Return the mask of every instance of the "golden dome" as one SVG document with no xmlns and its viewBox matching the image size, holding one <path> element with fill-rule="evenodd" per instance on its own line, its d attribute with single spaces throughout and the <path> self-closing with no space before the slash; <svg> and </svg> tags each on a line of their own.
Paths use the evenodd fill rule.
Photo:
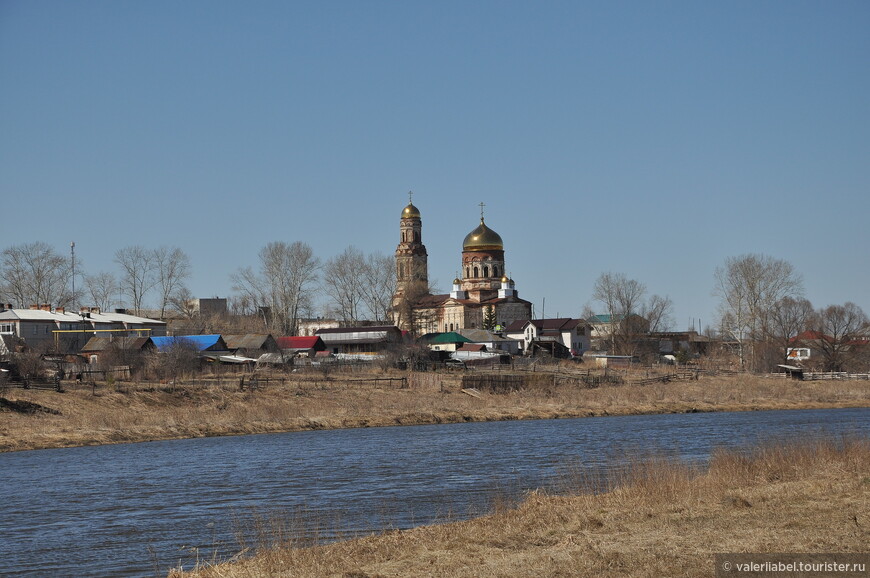
<svg viewBox="0 0 870 578">
<path fill-rule="evenodd" d="M 500 235 L 486 226 L 483 219 L 481 219 L 480 225 L 466 236 L 463 243 L 463 251 L 486 251 L 495 250 L 502 251 L 504 248 L 502 239 Z"/>
<path fill-rule="evenodd" d="M 409 203 L 403 210 L 402 214 L 402 218 L 422 218 L 418 208 L 411 203 Z"/>
</svg>

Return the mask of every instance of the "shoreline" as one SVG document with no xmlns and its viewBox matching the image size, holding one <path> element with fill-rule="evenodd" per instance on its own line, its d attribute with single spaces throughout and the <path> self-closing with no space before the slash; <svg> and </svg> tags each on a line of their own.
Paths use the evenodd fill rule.
<svg viewBox="0 0 870 578">
<path fill-rule="evenodd" d="M 5 390 L 0 398 L 17 402 L 34 413 L 9 410 L 8 404 L 0 404 L 4 421 L 0 422 L 0 452 L 22 451 L 226 436 L 342 429 L 479 422 L 716 412 L 859 408 L 870 408 L 870 385 L 866 382 L 795 382 L 748 376 L 741 379 L 703 378 L 697 381 L 642 385 L 624 385 L 585 389 L 567 386 L 502 393 L 466 395 L 456 388 L 444 390 L 441 381 L 435 386 L 405 389 L 351 388 L 339 379 L 329 389 L 319 385 L 272 386 L 253 392 L 218 386 L 182 386 L 171 389 L 147 388 L 93 393 L 89 387 L 60 392 L 32 390 Z"/>
<path fill-rule="evenodd" d="M 791 556 L 782 552 L 850 554 L 853 561 L 870 560 L 866 551 L 867 527 L 866 501 L 870 496 L 870 440 L 864 437 L 837 441 L 823 438 L 751 447 L 747 452 L 717 452 L 703 469 L 674 464 L 665 459 L 640 456 L 602 492 L 595 492 L 583 476 L 571 479 L 564 493 L 531 492 L 518 505 L 498 504 L 489 512 L 472 519 L 379 532 L 338 542 L 312 543 L 294 537 L 293 520 L 283 520 L 282 532 L 265 535 L 228 560 L 205 561 L 191 569 L 171 568 L 170 577 L 194 576 L 212 578 L 295 576 L 461 576 L 476 577 L 552 575 L 585 577 L 602 576 L 709 576 L 716 571 L 717 553 L 740 552 L 747 556 Z"/>
</svg>

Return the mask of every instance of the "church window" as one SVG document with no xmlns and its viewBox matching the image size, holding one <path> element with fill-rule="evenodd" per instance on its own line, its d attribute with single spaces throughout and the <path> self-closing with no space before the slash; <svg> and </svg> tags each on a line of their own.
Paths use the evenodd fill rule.
<svg viewBox="0 0 870 578">
<path fill-rule="evenodd" d="M 414 241 L 416 242 L 420 242 L 420 233 L 415 231 L 414 234 Z"/>
<path fill-rule="evenodd" d="M 474 278 L 478 278 L 479 274 L 478 266 L 477 268 L 476 265 L 473 269 L 473 276 Z"/>
<path fill-rule="evenodd" d="M 483 271 L 483 277 L 485 277 L 485 278 L 489 277 L 489 268 L 488 266 L 484 266 Z"/>
<path fill-rule="evenodd" d="M 494 266 L 493 269 L 493 275 L 494 277 L 498 277 L 499 275 L 499 270 L 497 266 Z"/>
</svg>

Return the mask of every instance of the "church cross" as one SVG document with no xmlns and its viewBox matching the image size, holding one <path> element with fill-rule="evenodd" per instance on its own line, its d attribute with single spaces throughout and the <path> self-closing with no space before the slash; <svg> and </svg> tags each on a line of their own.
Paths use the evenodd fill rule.
<svg viewBox="0 0 870 578">
<path fill-rule="evenodd" d="M 485 205 L 482 201 L 479 206 L 481 207 L 481 221 L 485 220 L 484 219 L 484 209 Z"/>
<path fill-rule="evenodd" d="M 408 192 L 409 196 L 409 204 L 412 204 L 412 200 L 413 192 L 411 191 Z"/>
</svg>

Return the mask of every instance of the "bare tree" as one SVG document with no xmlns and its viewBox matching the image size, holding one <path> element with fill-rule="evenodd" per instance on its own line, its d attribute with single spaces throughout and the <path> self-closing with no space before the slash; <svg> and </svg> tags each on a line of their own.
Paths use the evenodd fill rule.
<svg viewBox="0 0 870 578">
<path fill-rule="evenodd" d="M 771 357 L 779 364 L 787 359 L 787 352 L 789 345 L 794 338 L 810 327 L 814 316 L 814 310 L 810 301 L 804 298 L 795 298 L 787 296 L 776 302 L 770 314 L 769 329 L 774 347 Z"/>
<path fill-rule="evenodd" d="M 363 300 L 371 319 L 381 322 L 389 319 L 392 295 L 396 286 L 396 272 L 394 264 L 394 258 L 378 253 L 374 253 L 369 255 L 366 261 L 365 276 L 365 285 L 363 295 Z"/>
<path fill-rule="evenodd" d="M 599 276 L 593 288 L 593 298 L 601 303 L 606 307 L 609 318 L 609 330 L 610 350 L 615 353 L 631 353 L 632 346 L 639 334 L 649 332 L 649 323 L 642 315 L 647 309 L 644 299 L 646 288 L 644 284 L 621 273 L 614 273 L 608 272 Z M 660 310 L 655 312 L 657 316 L 663 317 L 667 314 L 669 302 L 658 296 L 655 304 Z"/>
<path fill-rule="evenodd" d="M 816 331 L 821 334 L 816 346 L 822 351 L 825 369 L 829 371 L 847 371 L 851 357 L 858 352 L 856 347 L 865 346 L 863 332 L 867 330 L 868 324 L 868 317 L 859 306 L 851 302 L 847 302 L 843 305 L 831 305 L 818 311 L 815 318 Z"/>
<path fill-rule="evenodd" d="M 401 329 L 416 335 L 423 334 L 432 329 L 435 324 L 432 308 L 417 307 L 426 296 L 433 294 L 434 290 L 432 285 L 421 280 L 414 279 L 407 283 L 403 292 L 392 304 L 392 313 L 393 323 Z"/>
<path fill-rule="evenodd" d="M 0 272 L 2 276 L 2 292 L 16 302 L 19 307 L 25 307 L 31 304 L 53 304 L 59 306 L 68 306 L 74 301 L 69 284 L 71 277 L 71 261 L 58 253 L 43 241 L 11 246 L 3 251 Z"/>
<path fill-rule="evenodd" d="M 108 272 L 101 272 L 94 275 L 86 275 L 84 278 L 86 294 L 90 300 L 91 305 L 98 307 L 102 310 L 107 311 L 111 309 L 114 302 L 114 296 L 118 286 L 118 282 L 114 275 Z"/>
<path fill-rule="evenodd" d="M 166 309 L 178 293 L 185 290 L 184 282 L 190 275 L 190 259 L 180 248 L 161 247 L 153 251 L 154 264 L 156 276 L 156 285 L 160 292 L 160 319 L 164 318 Z"/>
<path fill-rule="evenodd" d="M 752 363 L 752 369 L 757 369 L 753 344 L 768 340 L 770 336 L 771 312 L 776 302 L 786 297 L 800 297 L 803 291 L 802 280 L 789 262 L 763 255 L 750 254 L 726 259 L 724 266 L 717 268 L 714 277 L 714 293 L 720 297 L 720 326 L 721 332 L 737 342 L 741 366 L 746 367 L 748 353 Z"/>
<path fill-rule="evenodd" d="M 271 330 L 283 334 L 296 334 L 297 322 L 300 312 L 311 309 L 313 285 L 317 278 L 320 267 L 320 260 L 315 256 L 310 246 L 299 241 L 289 244 L 282 242 L 273 242 L 266 245 L 259 253 L 260 263 L 259 275 L 250 267 L 241 268 L 237 273 L 232 275 L 233 288 L 239 295 L 235 302 L 236 306 L 263 314 L 265 321 Z"/>
<path fill-rule="evenodd" d="M 130 299 L 131 307 L 137 315 L 140 313 L 145 296 L 156 285 L 155 269 L 156 265 L 153 252 L 141 246 L 130 246 L 116 250 L 114 261 L 122 268 L 122 275 L 120 280 L 122 291 Z"/>
<path fill-rule="evenodd" d="M 356 322 L 360 316 L 360 307 L 364 300 L 366 290 L 365 285 L 367 264 L 366 259 L 362 252 L 352 246 L 347 248 L 339 255 L 327 261 L 324 270 L 323 284 L 327 295 L 331 298 L 337 309 L 343 322 Z"/>
<path fill-rule="evenodd" d="M 673 324 L 672 314 L 673 304 L 670 298 L 666 296 L 653 295 L 641 306 L 640 315 L 646 319 L 649 325 L 649 332 L 653 333 L 670 330 Z"/>
</svg>

